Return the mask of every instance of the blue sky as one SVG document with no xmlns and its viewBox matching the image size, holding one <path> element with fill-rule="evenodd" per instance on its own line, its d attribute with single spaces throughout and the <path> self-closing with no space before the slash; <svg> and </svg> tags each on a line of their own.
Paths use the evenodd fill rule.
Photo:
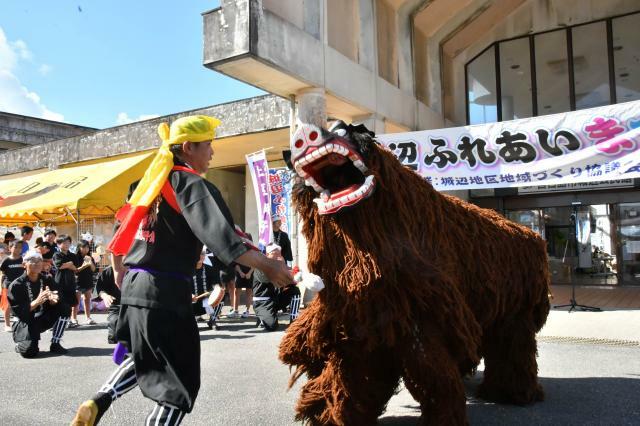
<svg viewBox="0 0 640 426">
<path fill-rule="evenodd" d="M 92 127 L 105 128 L 151 116 L 163 115 L 263 94 L 264 92 L 205 68 L 202 64 L 202 12 L 219 6 L 219 0 L 156 1 L 132 0 L 0 0 L 0 111 L 29 115 Z"/>
</svg>

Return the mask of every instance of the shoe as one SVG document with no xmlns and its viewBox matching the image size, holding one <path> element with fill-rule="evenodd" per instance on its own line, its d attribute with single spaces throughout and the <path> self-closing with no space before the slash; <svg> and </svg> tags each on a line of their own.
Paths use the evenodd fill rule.
<svg viewBox="0 0 640 426">
<path fill-rule="evenodd" d="M 215 323 L 213 320 L 214 319 L 209 319 L 206 323 L 209 330 L 211 330 L 213 327 Z"/>
<path fill-rule="evenodd" d="M 88 400 L 81 404 L 77 411 L 75 416 L 71 423 L 71 426 L 93 426 L 98 422 L 96 422 L 99 410 L 97 405 L 94 400 Z"/>
<path fill-rule="evenodd" d="M 240 316 L 240 315 L 237 311 L 233 310 L 229 312 L 226 317 L 229 318 L 239 318 Z"/>
<path fill-rule="evenodd" d="M 249 311 L 244 311 L 241 315 L 242 318 L 248 318 L 250 315 Z"/>
<path fill-rule="evenodd" d="M 71 319 L 68 324 L 68 328 L 75 328 L 79 326 L 77 319 L 75 320 Z"/>
<path fill-rule="evenodd" d="M 12 327 L 10 326 L 6 326 L 5 324 L 4 329 L 4 331 L 7 332 L 12 332 Z"/>
<path fill-rule="evenodd" d="M 85 325 L 94 325 L 97 323 L 92 319 L 91 318 L 86 320 Z"/>
<path fill-rule="evenodd" d="M 69 351 L 63 347 L 60 343 L 51 343 L 50 348 L 50 352 L 62 355 L 66 354 Z"/>
</svg>

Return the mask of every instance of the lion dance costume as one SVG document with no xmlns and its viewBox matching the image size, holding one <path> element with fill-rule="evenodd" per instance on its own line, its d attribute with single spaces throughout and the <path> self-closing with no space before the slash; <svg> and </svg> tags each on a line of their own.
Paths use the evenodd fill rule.
<svg viewBox="0 0 640 426">
<path fill-rule="evenodd" d="M 410 393 L 421 404 L 421 424 L 466 424 L 464 376 L 473 374 L 482 357 L 485 363 L 484 377 L 478 395 L 489 401 L 526 405 L 543 399 L 543 391 L 538 382 L 535 333 L 544 325 L 549 311 L 549 277 L 545 242 L 534 232 L 505 219 L 494 211 L 485 210 L 438 192 L 413 170 L 403 167 L 389 151 L 378 145 L 364 126 L 353 126 L 338 122 L 330 131 L 302 124 L 292 138 L 290 162 L 299 179 L 293 190 L 293 201 L 304 223 L 303 233 L 308 242 L 308 270 L 323 277 L 325 288 L 289 328 L 280 346 L 280 360 L 296 368 L 291 383 L 306 375 L 296 409 L 297 419 L 316 425 L 373 425 L 402 380 Z"/>
</svg>

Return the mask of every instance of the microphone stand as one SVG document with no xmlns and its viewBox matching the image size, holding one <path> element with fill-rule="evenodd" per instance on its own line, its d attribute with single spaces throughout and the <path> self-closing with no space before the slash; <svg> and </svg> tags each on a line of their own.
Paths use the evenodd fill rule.
<svg viewBox="0 0 640 426">
<path fill-rule="evenodd" d="M 562 308 L 569 307 L 569 313 L 575 309 L 579 309 L 582 311 L 596 312 L 600 312 L 601 308 L 585 305 L 578 304 L 576 300 L 576 285 L 575 280 L 572 275 L 571 285 L 572 287 L 572 292 L 570 301 L 568 304 L 558 305 L 553 306 L 554 309 L 558 309 Z M 577 208 L 574 207 L 574 212 L 571 216 L 570 220 L 574 225 L 575 234 L 577 237 L 578 233 Z M 569 241 L 567 237 L 562 263 L 564 264 Z"/>
</svg>

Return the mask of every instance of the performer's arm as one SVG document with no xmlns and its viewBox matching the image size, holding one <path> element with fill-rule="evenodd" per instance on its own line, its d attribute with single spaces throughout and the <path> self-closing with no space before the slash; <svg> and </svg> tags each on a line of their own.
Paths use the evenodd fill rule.
<svg viewBox="0 0 640 426">
<path fill-rule="evenodd" d="M 193 181 L 188 184 L 184 184 L 177 172 L 172 177 L 172 184 L 176 192 L 176 198 L 180 206 L 182 213 L 195 235 L 224 263 L 228 265 L 234 261 L 244 265 L 263 270 L 275 285 L 282 286 L 292 283 L 293 279 L 285 264 L 267 258 L 261 253 L 254 250 L 250 250 L 236 233 L 232 225 L 233 221 L 229 210 L 219 193 L 212 187 L 207 187 L 204 180 Z"/>
<path fill-rule="evenodd" d="M 121 288 L 123 278 L 126 272 L 126 267 L 123 262 L 124 256 L 120 255 L 115 255 L 111 252 L 111 262 L 113 270 L 114 275 L 115 285 L 119 288 Z"/>
<path fill-rule="evenodd" d="M 293 277 L 291 273 L 284 262 L 279 261 L 265 257 L 263 254 L 252 249 L 235 259 L 235 262 L 257 269 L 265 273 L 269 279 L 270 282 L 279 287 L 283 287 L 290 284 L 294 283 Z"/>
</svg>

